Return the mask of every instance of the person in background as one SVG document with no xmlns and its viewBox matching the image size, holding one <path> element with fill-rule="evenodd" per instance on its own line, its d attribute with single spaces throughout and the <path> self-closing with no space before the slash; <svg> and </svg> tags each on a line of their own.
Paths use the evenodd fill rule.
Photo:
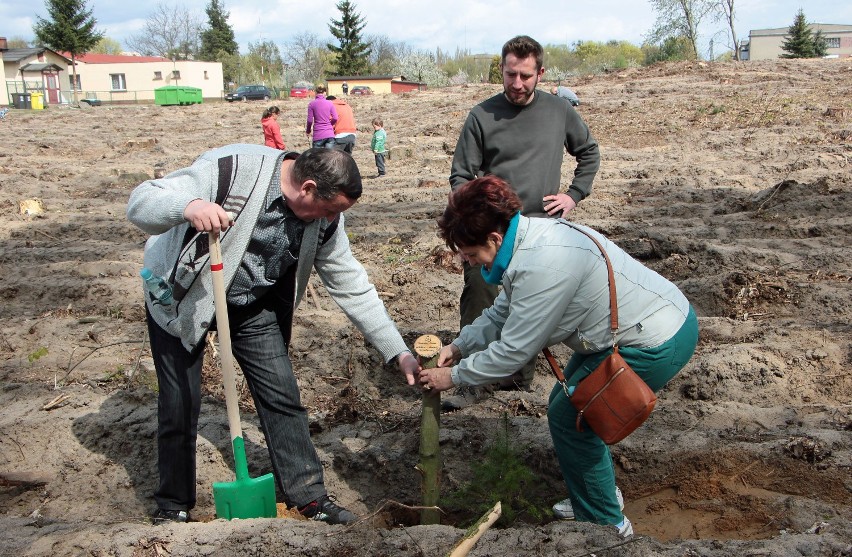
<svg viewBox="0 0 852 557">
<path fill-rule="evenodd" d="M 551 93 L 556 96 L 563 98 L 569 101 L 572 106 L 579 106 L 580 102 L 578 97 L 573 90 L 567 87 L 563 86 L 552 86 Z"/>
<path fill-rule="evenodd" d="M 261 122 L 266 146 L 281 150 L 285 150 L 286 146 L 283 140 L 278 122 L 280 110 L 277 106 L 272 106 L 263 111 Z"/>
<path fill-rule="evenodd" d="M 345 80 L 342 84 L 342 91 L 344 95 L 348 95 L 349 87 L 347 82 Z"/>
<path fill-rule="evenodd" d="M 327 90 L 325 86 L 320 85 L 316 87 L 316 95 L 314 100 L 309 103 L 307 111 L 306 134 L 308 137 L 312 137 L 312 147 L 322 147 L 330 149 L 334 147 L 334 125 L 338 119 L 338 115 L 334 106 L 325 96 Z"/>
<path fill-rule="evenodd" d="M 334 147 L 351 154 L 353 151 L 356 140 L 356 134 L 357 130 L 354 117 L 354 113 L 350 105 L 343 99 L 339 99 L 331 95 L 326 98 L 333 103 L 338 114 L 338 119 L 334 126 L 334 130 L 335 134 L 334 138 L 335 142 Z"/>
<path fill-rule="evenodd" d="M 570 104 L 546 93 L 540 94 L 536 88 L 545 71 L 543 64 L 543 47 L 529 36 L 518 36 L 504 43 L 500 67 L 503 79 L 503 91 L 472 108 L 462 128 L 455 150 L 449 181 L 453 190 L 475 178 L 492 174 L 500 177 L 510 184 L 522 201 L 522 215 L 538 217 L 566 217 L 591 191 L 592 183 L 600 164 L 600 154 L 598 144 L 586 124 Z M 479 264 L 464 264 L 464 285 L 460 299 L 460 328 L 472 322 L 493 302 L 497 295 L 497 287 L 486 283 L 482 278 Z M 443 410 L 455 410 L 487 397 L 490 389 L 529 389 L 534 377 L 535 353 L 533 359 L 514 376 L 496 385 L 460 390 L 442 401 Z M 577 162 L 572 182 L 565 187 L 561 186 L 561 164 L 566 150 Z"/>
<path fill-rule="evenodd" d="M 374 128 L 374 132 L 371 141 L 371 148 L 375 156 L 375 161 L 378 173 L 377 177 L 385 176 L 386 171 L 385 166 L 386 140 L 386 133 L 383 127 L 383 122 L 381 118 L 377 117 L 372 120 L 372 124 Z"/>
<path fill-rule="evenodd" d="M 612 351 L 616 340 L 620 354 L 650 388 L 657 392 L 689 362 L 698 341 L 698 321 L 689 301 L 673 283 L 646 267 L 595 230 L 560 219 L 521 216 L 522 201 L 506 182 L 493 175 L 468 182 L 451 192 L 447 208 L 438 220 L 439 234 L 449 248 L 468 261 L 482 266 L 481 273 L 488 283 L 503 286 L 493 305 L 460 331 L 458 337 L 440 351 L 436 368 L 419 371 L 418 380 L 423 389 L 442 391 L 457 385 L 489 384 L 513 374 L 544 348 L 561 342 L 575 351 L 565 368 L 566 385 L 556 382 L 549 396 L 548 423 L 559 465 L 571 499 L 558 503 L 576 520 L 615 526 L 622 537 L 633 535 L 632 523 L 623 515 L 615 484 L 615 472 L 609 448 L 588 426 L 579 431 L 576 425 L 578 414 L 566 392 L 586 378 Z M 601 250 L 584 232 L 591 234 L 604 248 L 614 271 L 620 328 L 614 340 L 610 325 L 610 298 L 608 268 Z"/>
<path fill-rule="evenodd" d="M 129 220 L 150 235 L 144 254 L 144 266 L 167 280 L 173 290 L 173 302 L 167 306 L 155 303 L 152 292 L 145 292 L 148 331 L 158 382 L 158 457 L 159 485 L 154 495 L 158 507 L 154 522 L 186 522 L 196 502 L 196 440 L 201 401 L 201 374 L 206 334 L 214 325 L 215 310 L 209 257 L 208 232 L 220 232 L 233 354 L 244 375 L 255 404 L 277 483 L 286 504 L 309 518 L 339 525 L 354 522 L 357 515 L 337 504 L 327 495 L 322 464 L 311 440 L 306 409 L 302 406 L 298 384 L 288 353 L 294 312 L 304 295 L 311 272 L 315 270 L 336 303 L 387 362 L 394 361 L 412 386 L 419 364 L 411 354 L 361 264 L 353 256 L 344 226 L 344 213 L 363 193 L 360 172 L 352 156 L 337 150 L 313 148 L 299 154 L 256 145 L 231 145 L 204 153 L 191 166 L 136 186 L 129 199 L 127 213 Z"/>
</svg>

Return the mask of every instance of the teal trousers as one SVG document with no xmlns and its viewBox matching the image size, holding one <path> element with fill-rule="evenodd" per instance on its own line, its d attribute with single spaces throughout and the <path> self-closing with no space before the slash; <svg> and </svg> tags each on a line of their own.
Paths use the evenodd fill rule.
<svg viewBox="0 0 852 557">
<path fill-rule="evenodd" d="M 608 446 L 586 426 L 582 432 L 577 431 L 575 424 L 577 413 L 561 384 L 557 382 L 549 396 L 548 421 L 555 450 L 577 520 L 606 525 L 618 524 L 624 519 L 615 494 L 615 472 Z M 698 322 L 694 311 L 691 307 L 689 314 L 684 324 L 676 334 L 662 345 L 652 348 L 619 347 L 619 352 L 636 373 L 656 392 L 660 389 L 684 367 L 694 352 L 698 338 Z M 591 373 L 613 350 L 591 354 L 574 354 L 564 370 L 567 386 L 574 386 Z"/>
</svg>

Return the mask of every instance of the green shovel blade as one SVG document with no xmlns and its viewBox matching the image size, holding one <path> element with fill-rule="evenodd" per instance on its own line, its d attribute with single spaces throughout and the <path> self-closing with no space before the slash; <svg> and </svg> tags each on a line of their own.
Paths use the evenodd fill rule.
<svg viewBox="0 0 852 557">
<path fill-rule="evenodd" d="M 235 456 L 236 480 L 231 482 L 214 482 L 213 488 L 216 517 L 230 520 L 236 518 L 242 519 L 253 518 L 273 518 L 277 516 L 275 485 L 273 474 L 269 474 L 256 478 L 249 478 L 248 473 L 243 438 L 237 437 L 232 442 Z"/>
</svg>

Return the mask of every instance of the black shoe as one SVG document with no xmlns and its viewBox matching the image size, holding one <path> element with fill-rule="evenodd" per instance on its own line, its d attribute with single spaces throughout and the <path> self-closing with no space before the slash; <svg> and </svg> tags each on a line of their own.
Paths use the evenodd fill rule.
<svg viewBox="0 0 852 557">
<path fill-rule="evenodd" d="M 307 518 L 332 524 L 349 524 L 358 520 L 358 517 L 353 513 L 338 505 L 331 500 L 327 494 L 319 499 L 312 502 L 298 509 L 301 514 Z"/>
<path fill-rule="evenodd" d="M 168 522 L 172 522 L 185 523 L 190 521 L 188 511 L 182 510 L 169 510 L 158 508 L 152 517 L 153 524 L 157 525 L 164 524 Z"/>
</svg>

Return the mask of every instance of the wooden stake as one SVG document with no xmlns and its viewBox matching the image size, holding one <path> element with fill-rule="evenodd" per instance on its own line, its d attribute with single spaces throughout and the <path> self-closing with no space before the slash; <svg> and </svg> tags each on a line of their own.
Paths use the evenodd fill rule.
<svg viewBox="0 0 852 557">
<path fill-rule="evenodd" d="M 71 395 L 62 393 L 44 405 L 41 409 L 42 410 L 48 411 L 58 407 L 64 403 L 71 398 Z"/>
<path fill-rule="evenodd" d="M 440 496 L 440 479 L 441 465 L 439 439 L 440 423 L 440 392 L 424 392 L 422 399 L 422 405 L 420 439 L 420 460 L 416 468 L 421 474 L 422 505 L 427 508 L 421 509 L 421 525 L 440 524 L 440 512 L 437 507 Z M 414 347 L 421 365 L 425 370 L 437 367 L 437 359 L 442 346 L 440 339 L 434 335 L 424 335 L 415 340 Z"/>
<path fill-rule="evenodd" d="M 457 543 L 448 555 L 448 557 L 465 557 L 475 545 L 478 540 L 494 523 L 501 515 L 502 510 L 501 503 L 499 500 L 490 511 L 480 518 L 478 522 L 471 527 L 466 533 L 464 537 Z"/>
</svg>

